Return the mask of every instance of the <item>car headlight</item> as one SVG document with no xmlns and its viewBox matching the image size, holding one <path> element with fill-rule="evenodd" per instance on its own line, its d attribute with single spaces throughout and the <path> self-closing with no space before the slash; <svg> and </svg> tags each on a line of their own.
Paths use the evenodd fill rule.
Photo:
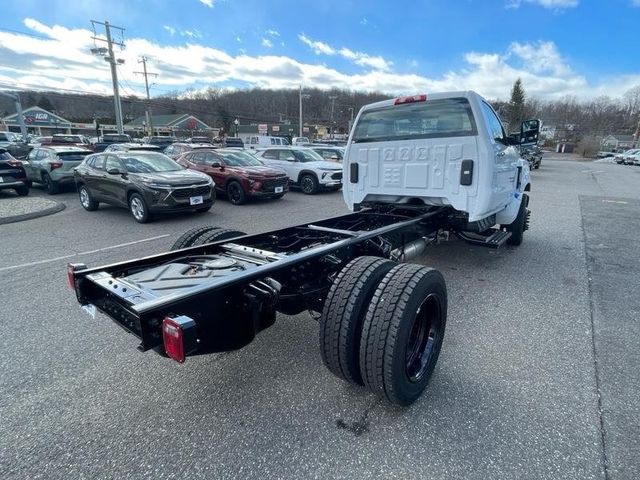
<svg viewBox="0 0 640 480">
<path fill-rule="evenodd" d="M 153 189 L 164 190 L 170 190 L 174 188 L 171 185 L 163 183 L 161 183 L 151 180 L 142 179 L 141 182 L 146 186 Z"/>
</svg>

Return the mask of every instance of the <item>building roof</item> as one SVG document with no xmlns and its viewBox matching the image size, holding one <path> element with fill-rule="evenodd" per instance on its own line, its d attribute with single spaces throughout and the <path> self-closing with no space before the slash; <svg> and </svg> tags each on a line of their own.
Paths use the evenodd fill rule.
<svg viewBox="0 0 640 480">
<path fill-rule="evenodd" d="M 209 126 L 194 116 L 187 114 L 171 114 L 167 115 L 154 115 L 150 118 L 154 128 L 166 128 L 173 127 L 178 129 L 182 128 L 186 129 L 199 130 L 209 129 Z M 126 124 L 126 125 L 132 127 L 141 127 L 145 125 L 146 120 L 145 116 L 141 116 Z"/>
<path fill-rule="evenodd" d="M 23 116 L 27 127 L 34 126 L 47 126 L 54 125 L 63 128 L 69 127 L 72 123 L 70 121 L 62 117 L 37 106 L 33 106 L 23 110 Z M 4 118 L 3 121 L 8 125 L 14 126 L 18 125 L 17 116 L 17 112 Z"/>
</svg>

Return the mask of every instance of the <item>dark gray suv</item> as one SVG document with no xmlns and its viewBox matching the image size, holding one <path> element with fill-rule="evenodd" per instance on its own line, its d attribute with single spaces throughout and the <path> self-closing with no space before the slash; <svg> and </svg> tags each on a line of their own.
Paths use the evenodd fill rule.
<svg viewBox="0 0 640 480">
<path fill-rule="evenodd" d="M 90 155 L 75 169 L 75 178 L 81 204 L 88 211 L 96 210 L 100 202 L 128 208 L 136 221 L 142 223 L 148 222 L 154 214 L 190 211 L 205 212 L 209 210 L 215 201 L 214 183 L 210 177 L 201 173 L 185 169 L 164 154 L 153 152 L 132 151 L 128 152 L 112 152 Z"/>
</svg>

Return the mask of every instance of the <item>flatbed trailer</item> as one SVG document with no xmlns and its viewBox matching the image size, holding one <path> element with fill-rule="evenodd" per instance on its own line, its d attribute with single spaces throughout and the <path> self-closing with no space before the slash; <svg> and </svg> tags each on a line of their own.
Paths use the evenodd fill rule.
<svg viewBox="0 0 640 480">
<path fill-rule="evenodd" d="M 457 220 L 456 212 L 446 207 L 380 205 L 354 213 L 254 235 L 211 227 L 196 227 L 183 234 L 170 252 L 89 269 L 83 264 L 68 264 L 68 278 L 80 304 L 94 316 L 97 309 L 140 340 L 139 349 L 143 351 L 153 349 L 182 363 L 187 356 L 239 349 L 252 341 L 257 333 L 275 323 L 276 312 L 292 315 L 308 310 L 320 319 L 320 340 L 323 359 L 331 371 L 347 381 L 365 385 L 394 403 L 410 404 L 422 391 L 437 359 L 446 323 L 446 287 L 441 275 L 435 270 L 401 263 L 421 254 L 429 243 L 436 241 L 440 231 L 453 229 Z M 420 301 L 419 309 L 395 326 L 407 330 L 400 346 L 407 363 L 405 373 L 410 384 L 418 384 L 419 393 L 400 394 L 389 391 L 383 372 L 367 372 L 367 356 L 392 354 L 389 344 L 380 334 L 393 323 L 393 315 L 404 315 L 403 311 L 382 312 L 373 307 L 385 301 L 383 283 L 401 296 L 409 285 L 388 286 L 405 273 L 406 268 L 414 268 L 413 277 L 433 277 L 435 284 L 422 291 L 407 293 Z M 382 342 L 381 346 L 365 351 L 364 337 Z M 484 238 L 500 236 L 503 242 L 510 234 L 504 230 L 497 230 Z M 409 369 L 418 370 L 411 381 Z"/>
</svg>

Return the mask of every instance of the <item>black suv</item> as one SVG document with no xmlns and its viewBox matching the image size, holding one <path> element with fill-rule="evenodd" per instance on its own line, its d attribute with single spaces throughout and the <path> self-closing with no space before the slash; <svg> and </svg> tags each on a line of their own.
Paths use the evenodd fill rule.
<svg viewBox="0 0 640 480">
<path fill-rule="evenodd" d="M 0 148 L 0 189 L 14 189 L 19 195 L 24 196 L 28 195 L 29 191 L 29 188 L 24 167 L 22 162 L 14 158 L 6 149 Z"/>
<path fill-rule="evenodd" d="M 191 211 L 204 212 L 209 211 L 215 200 L 214 182 L 206 175 L 198 172 L 187 170 L 163 154 L 154 152 L 132 151 L 128 152 L 112 152 L 90 155 L 75 170 L 75 178 L 81 204 L 88 211 L 96 210 L 100 202 L 128 208 L 136 221 L 142 223 L 149 221 L 154 213 Z"/>
</svg>

